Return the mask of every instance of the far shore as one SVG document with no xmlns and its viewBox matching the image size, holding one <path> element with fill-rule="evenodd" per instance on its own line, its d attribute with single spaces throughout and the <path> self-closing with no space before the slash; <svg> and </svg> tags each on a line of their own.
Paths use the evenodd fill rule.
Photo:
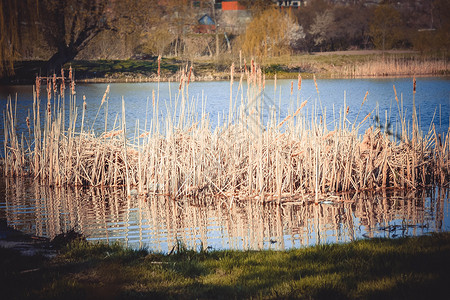
<svg viewBox="0 0 450 300">
<path fill-rule="evenodd" d="M 383 50 L 372 49 L 370 50 L 357 50 L 335 51 L 313 52 L 312 55 L 374 55 L 393 54 L 420 54 L 420 52 L 419 51 L 411 50 L 387 50 L 383 51 Z"/>
<path fill-rule="evenodd" d="M 254 64 L 259 65 L 267 79 L 297 79 L 299 73 L 304 78 L 311 78 L 315 76 L 319 78 L 371 78 L 394 77 L 429 76 L 450 76 L 450 70 L 447 56 L 427 56 L 411 50 L 391 50 L 387 51 L 375 50 L 347 50 L 349 51 L 322 52 L 258 59 L 254 59 Z M 251 58 L 246 59 L 224 54 L 218 58 L 210 57 L 193 58 L 188 60 L 174 57 L 163 57 L 160 63 L 160 76 L 157 75 L 158 65 L 157 57 L 146 57 L 146 59 L 114 60 L 76 60 L 65 64 L 64 69 L 68 72 L 69 67 L 73 69 L 77 82 L 84 83 L 135 82 L 179 81 L 181 73 L 187 74 L 192 66 L 190 81 L 217 81 L 230 79 L 230 68 L 234 62 L 235 70 L 235 79 L 239 80 L 241 71 L 249 68 L 252 62 Z M 14 77 L 0 79 L 0 84 L 34 84 L 36 76 L 47 76 L 41 72 L 44 61 L 22 61 L 16 63 Z"/>
</svg>

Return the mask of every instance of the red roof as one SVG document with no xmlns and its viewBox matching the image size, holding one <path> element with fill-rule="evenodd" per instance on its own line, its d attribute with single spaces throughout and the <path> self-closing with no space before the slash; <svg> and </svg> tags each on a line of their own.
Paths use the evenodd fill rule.
<svg viewBox="0 0 450 300">
<path fill-rule="evenodd" d="M 241 5 L 240 5 L 238 1 L 222 1 L 222 9 L 223 11 L 238 10 L 245 10 L 245 7 Z"/>
</svg>

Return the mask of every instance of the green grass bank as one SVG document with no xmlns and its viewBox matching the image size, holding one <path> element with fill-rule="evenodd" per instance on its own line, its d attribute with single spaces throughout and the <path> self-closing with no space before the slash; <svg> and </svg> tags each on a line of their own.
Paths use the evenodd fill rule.
<svg viewBox="0 0 450 300">
<path fill-rule="evenodd" d="M 285 251 L 195 251 L 187 249 L 181 244 L 169 255 L 149 253 L 144 250 L 130 250 L 121 246 L 90 243 L 83 240 L 76 240 L 63 247 L 55 258 L 50 259 L 39 256 L 22 256 L 15 250 L 0 248 L 0 287 L 3 299 L 74 299 L 173 298 L 200 299 L 219 298 L 223 299 L 244 298 L 270 299 L 277 298 L 322 299 L 445 299 L 448 295 L 450 256 L 450 233 L 439 233 L 428 236 L 394 239 L 380 239 L 362 240 L 344 244 L 325 245 Z"/>
</svg>

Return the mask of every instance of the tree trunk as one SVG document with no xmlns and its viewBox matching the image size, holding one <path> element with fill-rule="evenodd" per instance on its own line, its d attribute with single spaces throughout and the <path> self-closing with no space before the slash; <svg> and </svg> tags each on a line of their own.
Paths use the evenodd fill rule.
<svg viewBox="0 0 450 300">
<path fill-rule="evenodd" d="M 71 41 L 67 44 L 63 37 L 59 38 L 56 46 L 58 50 L 49 60 L 45 65 L 44 71 L 50 74 L 58 72 L 63 65 L 68 62 L 74 59 L 78 53 L 86 47 L 101 31 L 106 30 L 102 27 L 94 26 L 88 26 L 82 30 L 76 32 L 74 27 L 71 32 Z"/>
<path fill-rule="evenodd" d="M 63 47 L 59 47 L 58 52 L 57 52 L 48 60 L 44 66 L 44 71 L 47 72 L 47 75 L 50 75 L 59 71 L 64 64 L 74 59 L 79 52 L 75 47 L 71 46 L 67 46 Z"/>
<path fill-rule="evenodd" d="M 215 1 L 211 1 L 212 11 L 213 19 L 215 26 L 215 34 L 216 50 L 216 54 L 215 52 L 216 58 L 218 57 L 220 52 L 219 41 L 218 23 L 217 22 L 215 6 Z"/>
<path fill-rule="evenodd" d="M 220 52 L 219 41 L 219 35 L 218 37 L 217 26 L 216 28 L 216 57 L 218 57 Z"/>
<path fill-rule="evenodd" d="M 178 36 L 175 41 L 174 52 L 174 56 L 177 57 L 178 55 L 178 50 L 177 52 L 178 48 L 178 38 L 179 40 Z"/>
</svg>

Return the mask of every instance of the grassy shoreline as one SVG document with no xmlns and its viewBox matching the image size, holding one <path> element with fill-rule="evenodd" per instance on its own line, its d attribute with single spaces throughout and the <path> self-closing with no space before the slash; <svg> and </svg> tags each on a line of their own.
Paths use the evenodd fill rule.
<svg viewBox="0 0 450 300">
<path fill-rule="evenodd" d="M 341 51 L 335 52 L 317 53 L 278 57 L 263 59 L 260 66 L 267 79 L 273 79 L 276 73 L 278 79 L 295 79 L 300 72 L 304 78 L 312 78 L 313 74 L 322 78 L 344 78 L 418 76 L 450 76 L 448 58 L 444 56 L 440 57 L 424 56 L 418 53 L 409 51 L 393 51 L 384 53 L 380 51 Z M 63 67 L 67 70 L 71 65 L 74 70 L 78 82 L 88 82 L 92 83 L 107 82 L 142 82 L 157 81 L 156 73 L 158 68 L 157 57 L 144 60 L 96 60 L 86 61 L 78 60 L 68 63 Z M 245 61 L 226 54 L 217 59 L 213 58 L 197 58 L 192 61 L 179 58 L 163 58 L 161 62 L 161 81 L 178 81 L 182 69 L 189 65 L 193 65 L 193 75 L 190 81 L 230 80 L 229 67 L 234 61 L 237 68 L 245 68 Z M 10 78 L 3 78 L 0 83 L 33 84 L 37 75 L 43 76 L 42 67 L 45 63 L 44 61 L 23 61 L 16 63 L 15 71 L 16 75 Z M 249 67 L 251 58 L 246 62 Z"/>
<path fill-rule="evenodd" d="M 187 249 L 181 244 L 170 254 L 149 253 L 145 250 L 129 250 L 117 244 L 111 245 L 88 243 L 81 239 L 73 241 L 66 245 L 55 258 L 47 259 L 40 256 L 25 257 L 13 250 L 0 248 L 1 265 L 0 284 L 4 295 L 9 299 L 50 299 L 107 298 L 111 299 L 130 298 L 228 298 L 261 298 L 265 299 L 282 298 L 319 299 L 410 299 L 441 298 L 445 296 L 446 286 L 450 277 L 448 270 L 450 263 L 450 233 L 435 233 L 430 236 L 412 237 L 396 239 L 382 239 L 360 240 L 345 244 L 323 245 L 284 251 L 195 251 Z"/>
</svg>

